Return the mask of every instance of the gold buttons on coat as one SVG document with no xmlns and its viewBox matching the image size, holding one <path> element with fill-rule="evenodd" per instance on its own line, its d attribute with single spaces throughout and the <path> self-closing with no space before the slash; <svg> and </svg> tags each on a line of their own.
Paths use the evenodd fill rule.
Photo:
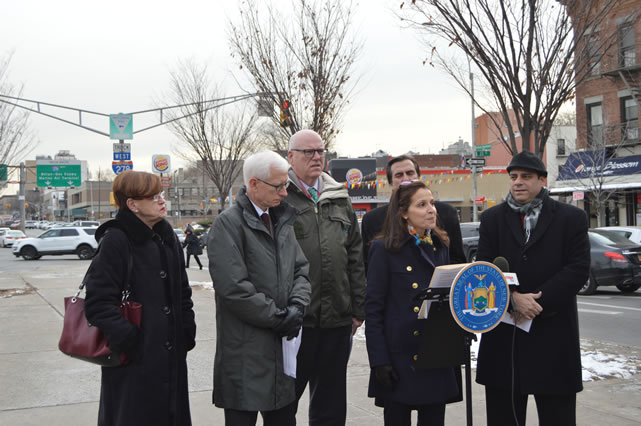
<svg viewBox="0 0 641 426">
<path fill-rule="evenodd" d="M 406 269 L 409 273 L 410 272 L 413 270 L 412 266 L 407 266 Z"/>
<path fill-rule="evenodd" d="M 414 282 L 412 285 L 413 290 L 414 289 L 417 289 L 418 287 L 418 283 Z"/>
<path fill-rule="evenodd" d="M 413 358 L 414 361 L 417 361 L 418 357 L 418 355 L 414 355 Z"/>
<path fill-rule="evenodd" d="M 413 308 L 414 312 L 418 313 L 420 309 L 418 306 L 416 306 Z"/>
<path fill-rule="evenodd" d="M 414 336 L 419 336 L 420 334 L 421 333 L 417 330 L 416 329 L 413 333 Z"/>
</svg>

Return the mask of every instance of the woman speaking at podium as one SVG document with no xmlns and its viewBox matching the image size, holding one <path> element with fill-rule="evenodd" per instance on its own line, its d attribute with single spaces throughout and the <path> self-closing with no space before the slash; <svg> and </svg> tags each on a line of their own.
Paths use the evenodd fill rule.
<svg viewBox="0 0 641 426">
<path fill-rule="evenodd" d="M 404 426 L 410 425 L 411 411 L 418 410 L 418 426 L 444 425 L 445 403 L 455 400 L 459 392 L 454 368 L 418 369 L 416 364 L 418 359 L 420 336 L 424 319 L 418 320 L 418 314 L 421 302 L 414 297 L 427 289 L 435 267 L 449 263 L 448 249 L 449 241 L 447 233 L 436 226 L 437 214 L 432 193 L 422 181 L 402 183 L 392 196 L 382 232 L 369 248 L 366 303 L 366 341 L 371 370 L 368 395 L 375 398 L 375 404 L 384 407 L 384 425 Z M 434 350 L 439 350 L 435 343 Z"/>
</svg>

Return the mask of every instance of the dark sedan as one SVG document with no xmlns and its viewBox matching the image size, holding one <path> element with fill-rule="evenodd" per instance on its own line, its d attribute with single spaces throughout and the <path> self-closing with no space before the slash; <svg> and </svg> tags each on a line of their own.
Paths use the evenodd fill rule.
<svg viewBox="0 0 641 426">
<path fill-rule="evenodd" d="M 611 231 L 595 229 L 590 229 L 588 233 L 591 247 L 591 265 L 589 278 L 579 293 L 584 295 L 593 294 L 598 286 L 615 286 L 624 293 L 634 292 L 641 287 L 641 246 Z"/>
<path fill-rule="evenodd" d="M 468 262 L 474 262 L 476 258 L 476 254 L 478 245 L 479 235 L 479 230 L 480 222 L 466 222 L 460 224 L 463 246 L 464 253 Z"/>
</svg>

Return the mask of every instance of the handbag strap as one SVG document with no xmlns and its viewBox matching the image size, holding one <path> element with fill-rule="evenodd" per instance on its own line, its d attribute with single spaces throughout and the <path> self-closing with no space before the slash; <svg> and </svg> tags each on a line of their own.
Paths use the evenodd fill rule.
<svg viewBox="0 0 641 426">
<path fill-rule="evenodd" d="M 123 302 L 127 301 L 131 293 L 131 287 L 130 282 L 132 274 L 133 266 L 133 259 L 132 246 L 130 241 L 128 237 L 126 237 L 129 249 L 129 258 L 124 288 L 122 290 L 122 297 L 121 301 Z M 78 290 L 72 300 L 73 301 L 78 298 L 86 284 L 87 279 L 90 271 L 93 265 L 93 259 L 81 283 Z M 102 239 L 98 242 L 98 246 L 94 255 L 94 257 L 97 255 L 101 247 Z M 106 234 L 109 230 L 104 233 Z"/>
</svg>

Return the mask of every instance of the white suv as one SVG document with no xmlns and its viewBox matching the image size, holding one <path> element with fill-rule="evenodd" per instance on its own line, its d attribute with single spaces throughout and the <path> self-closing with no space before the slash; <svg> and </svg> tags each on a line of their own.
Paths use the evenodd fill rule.
<svg viewBox="0 0 641 426">
<path fill-rule="evenodd" d="M 79 258 L 84 260 L 92 258 L 97 247 L 97 243 L 94 237 L 97 227 L 55 227 L 44 232 L 36 238 L 29 238 L 18 240 L 13 244 L 13 254 L 17 257 L 21 256 L 26 260 L 34 260 L 38 259 L 44 255 L 55 255 L 76 254 Z"/>
</svg>

